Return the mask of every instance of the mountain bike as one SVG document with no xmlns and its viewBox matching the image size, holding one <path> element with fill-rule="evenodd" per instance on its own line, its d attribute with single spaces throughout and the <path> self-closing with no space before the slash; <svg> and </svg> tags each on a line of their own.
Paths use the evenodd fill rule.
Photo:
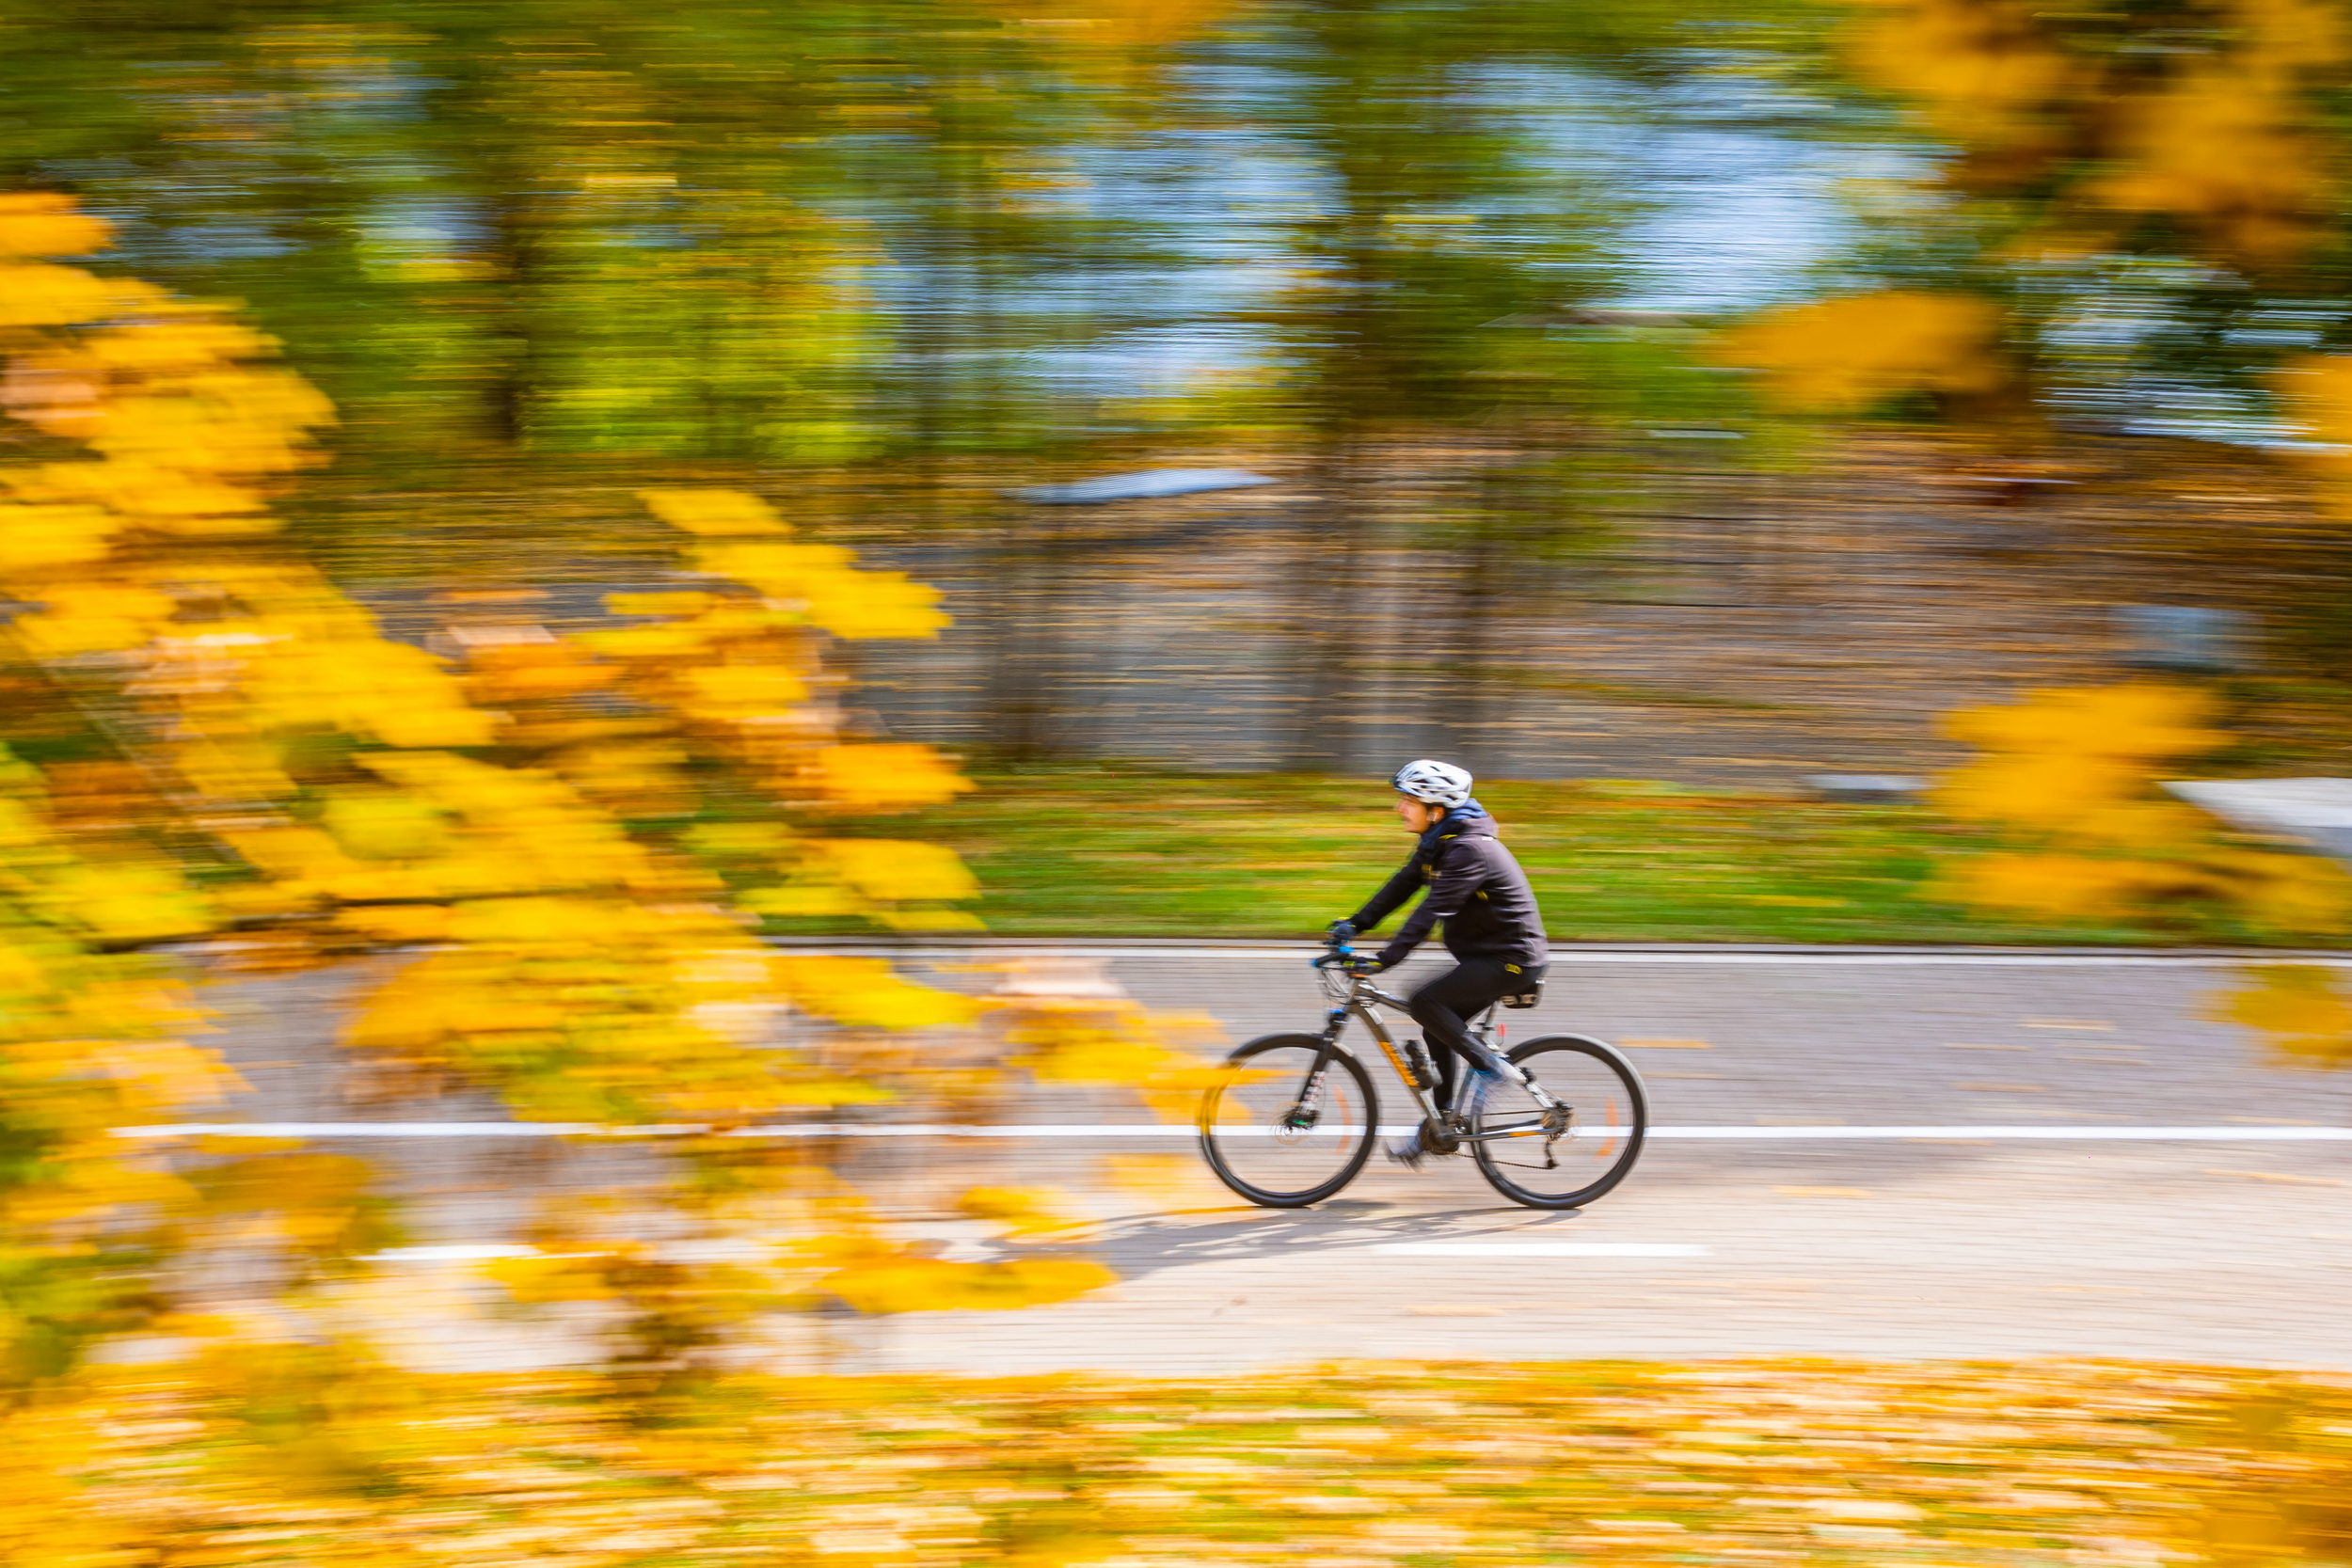
<svg viewBox="0 0 2352 1568">
<path fill-rule="evenodd" d="M 1507 1049 L 1492 1006 L 1470 1023 L 1470 1036 L 1505 1064 L 1504 1075 L 1474 1116 L 1439 1103 L 1437 1073 L 1418 1042 L 1397 1043 L 1377 1009 L 1406 1005 L 1379 989 L 1348 944 L 1335 942 L 1313 962 L 1331 1006 L 1321 1034 L 1279 1033 L 1251 1040 L 1232 1053 L 1219 1078 L 1204 1094 L 1198 1117 L 1202 1154 L 1220 1181 L 1253 1204 L 1281 1208 L 1307 1207 L 1337 1195 L 1360 1172 L 1381 1133 L 1412 1133 L 1414 1127 L 1381 1128 L 1372 1075 L 1341 1037 L 1350 1018 L 1364 1022 L 1422 1114 L 1418 1129 L 1425 1153 L 1471 1155 L 1487 1182 L 1512 1201 L 1537 1209 L 1572 1210 L 1601 1197 L 1625 1179 L 1640 1155 L 1647 1122 L 1646 1094 L 1631 1062 L 1603 1041 L 1575 1035 L 1545 1036 Z M 1538 992 L 1502 1005 L 1532 1007 Z"/>
</svg>

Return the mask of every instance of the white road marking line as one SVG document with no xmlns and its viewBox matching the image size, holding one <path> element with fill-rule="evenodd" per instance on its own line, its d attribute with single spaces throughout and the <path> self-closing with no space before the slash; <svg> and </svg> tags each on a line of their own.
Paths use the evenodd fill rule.
<svg viewBox="0 0 2352 1568">
<path fill-rule="evenodd" d="M 1984 1139 L 2122 1141 L 2352 1142 L 2352 1127 L 2268 1126 L 2028 1125 L 1698 1125 L 1652 1127 L 1646 1132 L 1651 1139 L 1738 1141 L 1771 1140 Z M 115 1136 L 144 1139 L 197 1137 L 272 1138 L 670 1137 L 708 1132 L 710 1129 L 695 1125 L 608 1126 L 599 1124 L 478 1120 L 448 1122 L 353 1121 L 159 1124 L 113 1128 Z M 756 1138 L 827 1137 L 1195 1138 L 1198 1131 L 1189 1124 L 1105 1122 L 1074 1124 L 795 1124 L 725 1129 L 720 1135 Z M 1246 1127 L 1220 1130 L 1223 1136 L 1274 1136 L 1273 1128 Z M 1381 1125 L 1382 1135 L 1404 1135 L 1418 1124 Z M 1614 1129 L 1591 1129 L 1579 1135 L 1597 1138 L 1620 1136 Z"/>
<path fill-rule="evenodd" d="M 2290 953 L 2233 955 L 2149 953 L 1820 952 L 1639 950 L 1554 950 L 1549 963 L 1841 966 L 2140 967 L 2234 968 L 2249 964 L 2290 963 L 2352 967 L 2352 953 Z M 1310 944 L 1194 948 L 1132 944 L 1065 945 L 1041 942 L 1035 945 L 980 945 L 961 947 L 900 947 L 875 945 L 782 946 L 781 951 L 794 955 L 875 958 L 922 961 L 970 962 L 1045 954 L 1105 959 L 1283 960 L 1304 965 L 1319 950 Z"/>
<path fill-rule="evenodd" d="M 1711 1249 L 1701 1245 L 1675 1243 L 1556 1242 L 1545 1241 L 1438 1241 L 1381 1243 L 1369 1249 L 1378 1253 L 1424 1256 L 1499 1257 L 1569 1257 L 1681 1258 L 1708 1256 Z"/>
</svg>

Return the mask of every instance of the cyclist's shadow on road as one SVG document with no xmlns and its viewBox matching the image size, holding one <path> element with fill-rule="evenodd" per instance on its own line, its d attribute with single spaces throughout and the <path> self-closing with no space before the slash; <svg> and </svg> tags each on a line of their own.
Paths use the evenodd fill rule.
<svg viewBox="0 0 2352 1568">
<path fill-rule="evenodd" d="M 1200 1264 L 1372 1250 L 1386 1243 L 1511 1238 L 1556 1231 L 1581 1218 L 1578 1211 L 1547 1212 L 1489 1203 L 1432 1210 L 1377 1201 L 1341 1198 L 1302 1211 L 1241 1207 L 1116 1217 L 1090 1226 L 1079 1244 L 1130 1279 L 1165 1270 Z"/>
</svg>

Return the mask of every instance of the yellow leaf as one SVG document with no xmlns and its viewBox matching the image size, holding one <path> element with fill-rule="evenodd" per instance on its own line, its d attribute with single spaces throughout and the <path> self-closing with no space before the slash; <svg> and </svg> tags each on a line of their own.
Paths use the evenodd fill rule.
<svg viewBox="0 0 2352 1568">
<path fill-rule="evenodd" d="M 451 847 L 450 820 L 446 813 L 429 801 L 387 790 L 342 789 L 331 792 L 321 813 L 322 823 L 347 853 L 367 859 L 413 859 L 444 853 Z"/>
<path fill-rule="evenodd" d="M 924 842 L 874 839 L 810 840 L 805 847 L 830 872 L 864 897 L 884 901 L 950 901 L 977 897 L 980 891 L 978 883 L 952 849 Z"/>
<path fill-rule="evenodd" d="M 660 659 L 699 657 L 708 649 L 713 638 L 713 630 L 691 622 L 673 622 L 589 631 L 579 634 L 575 641 L 595 653 L 616 659 Z"/>
<path fill-rule="evenodd" d="M 847 569 L 854 555 L 848 548 L 827 545 L 796 545 L 761 542 L 707 546 L 695 550 L 693 559 L 698 571 L 748 583 L 775 598 L 799 599 L 810 579 Z"/>
<path fill-rule="evenodd" d="M 0 256 L 51 256 L 82 255 L 107 247 L 111 228 L 105 221 L 78 211 L 72 197 L 47 192 L 0 193 Z"/>
<path fill-rule="evenodd" d="M 746 492 L 725 489 L 673 488 L 641 490 L 638 497 L 662 520 L 682 531 L 704 535 L 775 534 L 788 531 L 764 500 Z"/>
<path fill-rule="evenodd" d="M 875 1314 L 932 1310 L 1014 1309 L 1071 1299 L 1116 1282 L 1117 1275 L 1100 1265 L 1074 1259 L 1026 1259 L 998 1263 L 961 1263 L 930 1259 L 899 1258 L 846 1268 L 825 1277 L 821 1287 L 856 1310 Z"/>
<path fill-rule="evenodd" d="M 521 942 L 532 944 L 600 945 L 614 930 L 614 911 L 610 905 L 593 900 L 546 897 L 518 897 L 482 900 L 463 905 L 453 911 L 449 931 L 453 940 L 468 942 Z"/>
<path fill-rule="evenodd" d="M 587 1260 L 541 1255 L 528 1255 L 486 1260 L 480 1266 L 484 1274 L 506 1289 L 518 1301 L 530 1304 L 609 1300 L 614 1293 Z"/>
<path fill-rule="evenodd" d="M 174 868 L 160 863 L 109 863 L 72 869 L 49 883 L 45 894 L 70 917 L 102 941 L 134 942 L 193 935 L 211 928 L 212 916 L 208 902 L 186 886 Z"/>
<path fill-rule="evenodd" d="M 607 595 L 603 602 L 608 612 L 617 616 L 680 617 L 698 614 L 718 602 L 712 594 L 690 591 L 613 594 Z"/>
<path fill-rule="evenodd" d="M 119 523 L 101 508 L 68 505 L 0 505 L 0 572 L 53 567 L 103 560 L 109 552 L 111 535 Z"/>
<path fill-rule="evenodd" d="M 900 978 L 882 960 L 846 958 L 792 956 L 773 959 L 780 990 L 802 1010 L 852 1026 L 906 1029 L 968 1022 L 979 1011 L 979 1005 L 965 997 L 917 986 Z"/>
<path fill-rule="evenodd" d="M 706 717 L 755 717 L 775 714 L 807 696 L 806 683 L 791 670 L 772 665 L 720 665 L 687 671 L 681 678 L 691 694 L 686 705 L 688 711 Z"/>
<path fill-rule="evenodd" d="M 1005 1223 L 1009 1235 L 1025 1236 L 1069 1228 L 1084 1222 L 1073 1220 L 1056 1206 L 1061 1196 L 1049 1189 L 980 1186 L 966 1190 L 956 1202 L 958 1210 L 970 1217 Z"/>
<path fill-rule="evenodd" d="M 883 909 L 874 912 L 874 919 L 892 930 L 922 932 L 981 931 L 987 929 L 986 923 L 978 916 L 968 911 L 934 906 L 915 905 Z"/>
<path fill-rule="evenodd" d="M 810 762 L 815 783 L 825 800 L 843 808 L 889 812 L 939 804 L 977 788 L 928 745 L 905 743 L 828 746 L 818 751 Z"/>
<path fill-rule="evenodd" d="M 2245 985 L 2209 999 L 2206 1016 L 2240 1024 L 2263 1036 L 2274 1053 L 2285 1064 L 2328 1069 L 2352 1065 L 2352 1006 L 2340 991 L 2334 974 L 2319 965 L 2249 965 Z"/>
<path fill-rule="evenodd" d="M 824 886 L 780 886 L 748 889 L 739 894 L 737 901 L 744 908 L 760 914 L 782 918 L 818 918 L 857 914 L 864 911 L 864 904 L 841 888 Z"/>
<path fill-rule="evenodd" d="M 1719 362 L 1759 369 L 1768 393 L 1792 408 L 1827 413 L 1856 413 L 1891 396 L 1914 392 L 1971 393 L 1989 391 L 2002 384 L 2008 373 L 1998 351 L 2002 316 L 1993 302 L 1977 296 L 1913 291 L 1890 291 L 1772 309 L 1718 338 L 1711 354 Z"/>
<path fill-rule="evenodd" d="M 58 325 L 99 319 L 108 312 L 112 296 L 105 281 L 80 269 L 38 262 L 0 264 L 0 326 Z"/>
<path fill-rule="evenodd" d="M 374 941 L 402 944 L 438 942 L 447 938 L 452 923 L 452 911 L 443 905 L 385 905 L 343 908 L 336 911 L 336 924 Z"/>
<path fill-rule="evenodd" d="M 1966 862 L 1949 875 L 1948 890 L 1964 902 L 1991 909 L 2055 918 L 2082 918 L 2122 915 L 2146 895 L 2204 891 L 2211 883 L 2194 868 L 2163 863 L 2099 859 L 2071 854 L 1995 853 Z"/>
<path fill-rule="evenodd" d="M 809 620 L 823 629 L 845 640 L 914 639 L 932 637 L 951 624 L 951 618 L 936 609 L 942 595 L 938 590 L 896 572 L 859 571 L 814 576 L 800 586 Z"/>
</svg>

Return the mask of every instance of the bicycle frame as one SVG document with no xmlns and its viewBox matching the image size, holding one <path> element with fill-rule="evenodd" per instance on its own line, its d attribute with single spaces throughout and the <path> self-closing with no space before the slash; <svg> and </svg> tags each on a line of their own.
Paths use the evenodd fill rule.
<svg viewBox="0 0 2352 1568">
<path fill-rule="evenodd" d="M 1343 997 L 1325 981 L 1335 1005 L 1327 1011 L 1320 1050 L 1286 1121 L 1300 1129 L 1314 1124 L 1330 1059 L 1341 1053 L 1354 1054 L 1341 1038 L 1351 1017 L 1363 1022 L 1422 1113 L 1423 1124 L 1443 1129 L 1450 1142 L 1460 1143 L 1533 1136 L 1555 1138 L 1568 1134 L 1571 1110 L 1553 1098 L 1515 1064 L 1489 1050 L 1505 1073 L 1526 1088 L 1544 1114 L 1538 1118 L 1480 1132 L 1470 1132 L 1462 1117 L 1440 1107 L 1433 1097 L 1435 1085 L 1422 1085 L 1377 1009 L 1381 1005 L 1402 1010 L 1408 1005 L 1374 985 L 1368 975 L 1349 972 L 1347 993 Z M 1486 1044 L 1493 1010 L 1491 1006 L 1470 1024 L 1472 1037 Z M 1327 967 L 1321 974 L 1330 977 L 1334 972 Z"/>
</svg>

